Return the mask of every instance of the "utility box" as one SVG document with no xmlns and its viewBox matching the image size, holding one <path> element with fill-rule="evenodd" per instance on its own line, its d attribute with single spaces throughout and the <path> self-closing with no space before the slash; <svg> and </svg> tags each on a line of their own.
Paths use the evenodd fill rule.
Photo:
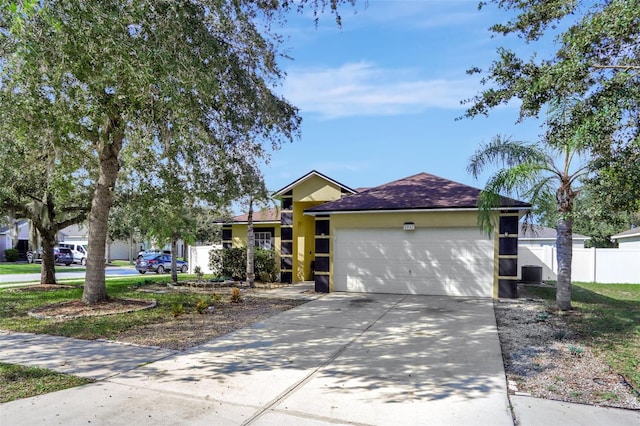
<svg viewBox="0 0 640 426">
<path fill-rule="evenodd" d="M 531 284 L 542 284 L 542 266 L 534 265 L 524 265 L 521 269 L 521 282 Z"/>
</svg>

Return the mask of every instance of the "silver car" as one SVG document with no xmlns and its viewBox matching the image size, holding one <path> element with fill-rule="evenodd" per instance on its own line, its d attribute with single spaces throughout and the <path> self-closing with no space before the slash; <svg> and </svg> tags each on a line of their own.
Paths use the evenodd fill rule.
<svg viewBox="0 0 640 426">
<path fill-rule="evenodd" d="M 139 273 L 143 274 L 147 272 L 155 272 L 159 274 L 171 270 L 171 264 L 172 256 L 168 254 L 150 254 L 145 256 L 136 263 L 136 268 Z M 188 272 L 188 264 L 186 261 L 177 259 L 176 262 L 176 267 L 178 271 L 184 273 Z"/>
</svg>

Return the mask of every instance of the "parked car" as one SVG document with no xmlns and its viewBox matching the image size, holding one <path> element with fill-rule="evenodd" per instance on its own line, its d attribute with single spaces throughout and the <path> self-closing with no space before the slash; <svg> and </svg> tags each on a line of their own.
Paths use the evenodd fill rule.
<svg viewBox="0 0 640 426">
<path fill-rule="evenodd" d="M 136 263 L 136 268 L 139 273 L 143 274 L 147 272 L 155 272 L 159 274 L 171 270 L 171 264 L 172 256 L 167 254 L 150 254 L 146 255 Z M 186 273 L 188 270 L 188 264 L 185 260 L 176 259 L 176 267 L 179 272 Z"/>
<path fill-rule="evenodd" d="M 53 247 L 54 257 L 54 262 L 57 263 L 65 264 L 65 266 L 70 266 L 73 261 L 73 255 L 71 250 L 67 248 L 61 247 Z M 41 261 L 42 255 L 42 247 L 37 251 L 28 251 L 26 256 L 28 263 L 33 263 L 37 261 Z"/>
<path fill-rule="evenodd" d="M 148 249 L 140 251 L 138 254 L 137 259 L 136 261 L 140 261 L 144 256 L 158 254 L 166 254 L 170 255 L 172 251 L 168 250 L 164 250 L 158 249 L 151 248 L 153 249 Z"/>
<path fill-rule="evenodd" d="M 66 266 L 70 266 L 73 261 L 73 256 L 72 251 L 68 248 L 61 247 L 59 248 L 54 248 L 54 255 L 55 263 L 62 263 L 66 265 Z"/>
<path fill-rule="evenodd" d="M 85 266 L 88 255 L 87 254 L 87 248 L 86 244 L 83 244 L 71 242 L 63 242 L 59 244 L 61 248 L 62 247 L 70 249 L 72 251 L 73 259 L 73 263 L 78 263 L 83 266 Z"/>
</svg>

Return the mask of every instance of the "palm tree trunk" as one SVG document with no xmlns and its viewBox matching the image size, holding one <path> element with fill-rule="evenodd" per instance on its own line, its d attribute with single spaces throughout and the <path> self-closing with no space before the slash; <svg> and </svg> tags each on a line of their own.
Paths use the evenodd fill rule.
<svg viewBox="0 0 640 426">
<path fill-rule="evenodd" d="M 572 309 L 571 300 L 571 289 L 572 245 L 572 220 L 563 218 L 562 213 L 557 222 L 557 238 L 556 242 L 558 269 L 557 278 L 556 301 L 557 306 L 560 310 L 565 311 Z"/>
<path fill-rule="evenodd" d="M 247 248 L 247 264 L 246 268 L 247 282 L 250 288 L 256 287 L 255 286 L 254 255 L 255 247 L 255 239 L 253 225 L 253 208 L 252 201 L 250 201 L 249 206 L 248 218 L 247 237 L 248 241 Z"/>
</svg>

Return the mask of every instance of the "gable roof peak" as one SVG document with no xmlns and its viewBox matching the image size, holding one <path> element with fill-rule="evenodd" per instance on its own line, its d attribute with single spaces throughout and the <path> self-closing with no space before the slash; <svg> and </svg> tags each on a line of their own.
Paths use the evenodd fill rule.
<svg viewBox="0 0 640 426">
<path fill-rule="evenodd" d="M 357 193 L 357 191 L 319 172 L 314 169 L 277 191 L 272 194 L 275 196 L 280 196 L 292 189 L 295 186 L 315 176 L 325 180 L 352 194 Z"/>
</svg>

